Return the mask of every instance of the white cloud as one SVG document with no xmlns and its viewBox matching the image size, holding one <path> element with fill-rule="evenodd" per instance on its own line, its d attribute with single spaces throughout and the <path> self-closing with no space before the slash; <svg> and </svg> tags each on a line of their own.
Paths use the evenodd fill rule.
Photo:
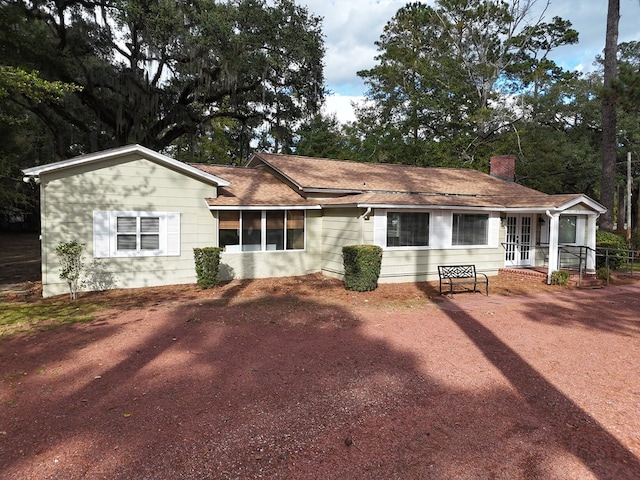
<svg viewBox="0 0 640 480">
<path fill-rule="evenodd" d="M 343 123 L 355 121 L 355 116 L 352 104 L 364 100 L 364 96 L 352 96 L 335 94 L 327 95 L 323 110 L 323 114 L 327 115 L 331 115 L 335 114 L 336 118 Z"/>
<path fill-rule="evenodd" d="M 323 17 L 323 30 L 325 37 L 325 78 L 330 95 L 327 100 L 327 111 L 336 111 L 338 118 L 353 119 L 349 104 L 352 99 L 364 95 L 366 88 L 362 80 L 356 75 L 357 71 L 372 68 L 375 64 L 374 58 L 377 52 L 375 43 L 380 37 L 386 24 L 407 1 L 400 0 L 299 0 L 300 5 L 306 5 L 310 13 Z M 579 34 L 579 44 L 556 49 L 551 57 L 564 68 L 587 72 L 592 70 L 595 57 L 603 51 L 605 38 L 607 1 L 563 0 L 552 0 L 543 20 L 550 23 L 555 15 L 570 21 Z M 640 31 L 635 22 L 640 13 L 639 0 L 621 0 L 620 42 L 640 40 Z M 547 0 L 537 0 L 534 11 L 529 19 L 534 22 L 540 15 Z M 434 0 L 427 0 L 427 4 L 434 5 Z"/>
<path fill-rule="evenodd" d="M 571 22 L 573 27 L 579 34 L 579 43 L 574 45 L 559 47 L 550 56 L 563 68 L 586 72 L 594 70 L 594 61 L 596 56 L 602 54 L 605 42 L 607 7 L 607 1 L 589 2 L 575 0 L 552 2 L 543 20 L 550 22 L 555 15 Z M 640 31 L 635 24 L 635 19 L 640 13 L 640 6 L 636 0 L 623 0 L 621 4 L 619 30 L 619 42 L 635 41 L 640 40 Z"/>
<path fill-rule="evenodd" d="M 307 5 L 310 13 L 323 17 L 323 30 L 325 37 L 325 78 L 331 92 L 346 95 L 358 95 L 364 92 L 364 84 L 356 74 L 360 70 L 370 68 L 375 64 L 374 57 L 377 52 L 375 43 L 380 37 L 386 24 L 406 2 L 402 0 L 352 0 L 348 1 L 304 0 L 299 3 Z"/>
</svg>

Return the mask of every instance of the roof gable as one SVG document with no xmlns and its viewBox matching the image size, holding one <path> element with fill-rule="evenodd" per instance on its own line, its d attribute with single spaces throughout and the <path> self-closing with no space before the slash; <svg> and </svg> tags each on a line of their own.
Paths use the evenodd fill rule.
<svg viewBox="0 0 640 480">
<path fill-rule="evenodd" d="M 219 186 L 228 186 L 229 182 L 226 180 L 164 155 L 137 144 L 102 151 L 88 154 L 57 162 L 25 169 L 22 172 L 28 177 L 38 177 L 43 174 L 73 169 L 75 167 L 86 165 L 97 164 L 110 160 L 132 155 L 136 155 L 182 173 Z"/>
<path fill-rule="evenodd" d="M 307 199 L 299 194 L 273 175 L 267 168 L 246 168 L 227 166 L 203 164 L 191 164 L 195 168 L 216 176 L 221 176 L 230 181 L 228 186 L 218 188 L 217 198 L 206 198 L 209 207 L 223 208 L 228 207 L 286 207 L 292 207 L 319 208 L 318 204 Z"/>
<path fill-rule="evenodd" d="M 581 207 L 596 211 L 601 214 L 606 213 L 606 208 L 586 195 L 579 194 L 577 195 L 555 195 L 551 196 L 558 199 L 559 205 L 555 208 L 560 211 L 571 209 L 575 207 Z"/>
</svg>

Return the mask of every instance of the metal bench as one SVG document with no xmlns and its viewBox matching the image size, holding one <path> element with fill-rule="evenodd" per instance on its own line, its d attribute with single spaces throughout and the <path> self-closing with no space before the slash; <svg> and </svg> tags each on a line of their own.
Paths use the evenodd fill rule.
<svg viewBox="0 0 640 480">
<path fill-rule="evenodd" d="M 475 265 L 457 265 L 453 266 L 438 266 L 440 295 L 443 291 L 443 285 L 448 287 L 448 294 L 452 299 L 454 291 L 453 289 L 454 285 L 473 285 L 473 292 L 480 292 L 477 285 L 484 285 L 486 294 L 488 297 L 488 291 L 489 281 L 487 275 L 483 273 L 476 272 Z"/>
</svg>

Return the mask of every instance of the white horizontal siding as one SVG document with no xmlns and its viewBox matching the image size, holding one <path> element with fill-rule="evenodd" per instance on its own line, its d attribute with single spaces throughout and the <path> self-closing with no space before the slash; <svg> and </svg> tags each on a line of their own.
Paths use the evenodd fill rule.
<svg viewBox="0 0 640 480">
<path fill-rule="evenodd" d="M 438 279 L 438 265 L 451 265 L 474 264 L 477 270 L 488 275 L 495 275 L 504 263 L 503 249 L 485 249 L 471 249 L 441 250 L 435 249 L 415 251 L 408 250 L 402 251 L 385 250 L 383 256 L 380 279 L 380 283 L 387 283 L 417 281 L 433 281 Z"/>
<path fill-rule="evenodd" d="M 362 236 L 361 225 L 362 219 L 358 218 L 361 213 L 359 209 L 354 208 L 352 209 L 328 209 L 323 211 L 322 224 L 322 270 L 326 275 L 341 277 L 344 270 L 342 252 L 343 247 L 349 245 L 353 245 L 362 243 L 363 235 Z"/>
<path fill-rule="evenodd" d="M 223 253 L 221 256 L 221 279 L 228 280 L 232 278 L 239 279 L 264 278 L 274 277 L 297 276 L 304 275 L 311 272 L 306 251 L 269 251 L 267 252 L 255 252 Z"/>
<path fill-rule="evenodd" d="M 68 285 L 59 278 L 59 269 L 55 249 L 59 243 L 76 240 L 86 246 L 86 263 L 93 261 L 93 211 L 154 211 L 175 212 L 180 214 L 180 251 L 177 257 L 132 258 L 122 259 L 100 259 L 101 270 L 110 276 L 117 288 L 130 288 L 171 284 L 196 283 L 193 255 L 193 247 L 215 246 L 215 223 L 204 199 L 216 195 L 215 187 L 144 159 L 131 157 L 116 161 L 112 160 L 89 166 L 85 165 L 63 172 L 55 172 L 41 177 L 42 215 L 43 284 L 43 295 L 47 296 L 68 293 Z"/>
</svg>

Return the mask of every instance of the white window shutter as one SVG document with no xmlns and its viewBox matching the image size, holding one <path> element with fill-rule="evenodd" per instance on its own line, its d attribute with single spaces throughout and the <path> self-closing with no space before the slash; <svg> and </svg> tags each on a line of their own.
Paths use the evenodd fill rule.
<svg viewBox="0 0 640 480">
<path fill-rule="evenodd" d="M 373 244 L 385 248 L 386 246 L 387 227 L 387 223 L 386 210 L 376 209 L 374 212 L 374 233 Z"/>
<path fill-rule="evenodd" d="M 489 246 L 495 248 L 499 247 L 500 227 L 500 217 L 496 214 L 491 214 L 488 221 L 488 236 L 489 234 L 488 242 Z"/>
<path fill-rule="evenodd" d="M 94 246 L 93 244 L 94 258 L 106 258 L 110 257 L 110 213 L 107 211 L 94 211 L 93 216 Z"/>
<path fill-rule="evenodd" d="M 435 211 L 431 213 L 430 228 L 429 234 L 430 234 L 429 243 L 432 248 L 439 249 L 447 248 L 451 246 L 451 225 L 452 217 L 450 212 Z"/>
<path fill-rule="evenodd" d="M 180 212 L 171 212 L 167 214 L 167 250 L 166 254 L 170 256 L 181 256 L 180 233 Z"/>
</svg>

